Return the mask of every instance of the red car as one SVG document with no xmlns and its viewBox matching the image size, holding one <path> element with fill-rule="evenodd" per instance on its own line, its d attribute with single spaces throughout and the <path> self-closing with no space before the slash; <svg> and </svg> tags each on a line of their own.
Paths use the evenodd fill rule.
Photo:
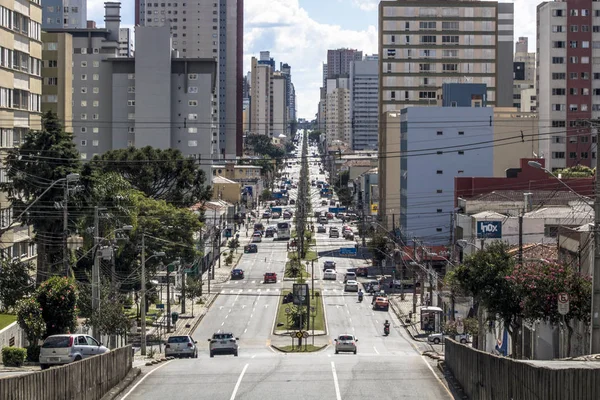
<svg viewBox="0 0 600 400">
<path fill-rule="evenodd" d="M 332 219 L 334 218 L 334 214 L 330 212 L 329 211 L 326 215 L 328 219 Z"/>
<path fill-rule="evenodd" d="M 277 281 L 277 274 L 273 272 L 268 272 L 264 274 L 264 283 L 276 283 Z"/>
</svg>

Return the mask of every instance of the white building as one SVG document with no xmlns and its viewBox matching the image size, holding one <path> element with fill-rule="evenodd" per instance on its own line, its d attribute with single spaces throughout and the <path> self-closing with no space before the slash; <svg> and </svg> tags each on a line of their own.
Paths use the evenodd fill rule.
<svg viewBox="0 0 600 400">
<path fill-rule="evenodd" d="M 377 149 L 378 139 L 378 99 L 379 81 L 378 64 L 377 55 L 372 56 L 366 56 L 364 61 L 352 61 L 350 64 L 350 111 L 352 146 L 353 150 Z"/>
<path fill-rule="evenodd" d="M 264 64 L 259 64 L 257 59 L 254 56 L 251 61 L 251 75 L 250 98 L 250 130 L 251 134 L 257 134 L 271 136 L 272 117 L 271 108 L 271 97 L 272 93 L 271 82 L 271 76 L 272 70 L 270 65 Z"/>
</svg>

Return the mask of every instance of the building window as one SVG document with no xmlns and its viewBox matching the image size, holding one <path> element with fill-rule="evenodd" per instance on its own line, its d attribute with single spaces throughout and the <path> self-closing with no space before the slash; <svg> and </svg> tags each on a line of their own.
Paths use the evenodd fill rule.
<svg viewBox="0 0 600 400">
<path fill-rule="evenodd" d="M 576 159 L 577 157 L 577 153 L 575 152 L 570 152 L 569 154 L 569 158 L 572 159 Z"/>
<path fill-rule="evenodd" d="M 197 80 L 198 78 L 198 74 L 188 74 L 188 79 L 191 80 Z"/>
<path fill-rule="evenodd" d="M 98 100 L 94 100 L 93 103 L 93 107 L 99 107 L 99 102 Z"/>
<path fill-rule="evenodd" d="M 93 67 L 98 68 L 100 63 L 99 61 L 93 61 Z"/>
<path fill-rule="evenodd" d="M 80 119 L 83 120 L 87 120 L 87 115 L 86 113 L 82 113 L 80 116 Z"/>
<path fill-rule="evenodd" d="M 81 67 L 83 68 L 87 67 L 87 61 L 81 61 Z"/>
<path fill-rule="evenodd" d="M 464 151 L 460 150 L 458 152 L 459 155 L 464 155 Z"/>
<path fill-rule="evenodd" d="M 80 157 L 82 160 L 86 160 L 87 158 L 87 154 L 85 153 L 80 153 Z"/>
<path fill-rule="evenodd" d="M 87 101 L 85 100 L 81 100 L 81 104 L 80 102 L 81 107 L 87 107 Z"/>
<path fill-rule="evenodd" d="M 87 128 L 85 127 L 81 127 L 80 130 L 81 133 L 85 133 L 87 132 Z"/>
<path fill-rule="evenodd" d="M 92 142 L 92 146 L 97 147 L 99 144 L 99 140 L 93 140 Z"/>
<path fill-rule="evenodd" d="M 128 113 L 128 120 L 134 120 L 135 118 L 135 113 Z"/>
<path fill-rule="evenodd" d="M 188 133 L 193 134 L 197 133 L 198 131 L 197 127 L 188 127 Z"/>
<path fill-rule="evenodd" d="M 127 105 L 130 106 L 135 106 L 135 100 L 127 100 Z"/>
<path fill-rule="evenodd" d="M 439 194 L 443 193 L 443 190 L 442 189 L 438 189 L 437 188 L 436 193 Z"/>
<path fill-rule="evenodd" d="M 93 80 L 98 81 L 99 79 L 99 74 L 93 74 Z"/>
<path fill-rule="evenodd" d="M 588 157 L 588 152 L 581 152 L 581 159 L 587 159 Z"/>
<path fill-rule="evenodd" d="M 443 131 L 437 131 L 437 135 L 439 136 L 443 135 Z"/>
<path fill-rule="evenodd" d="M 135 78 L 135 74 L 131 73 L 129 74 L 128 75 L 128 79 L 130 80 L 134 80 Z"/>
<path fill-rule="evenodd" d="M 93 87 L 93 92 L 94 94 L 98 94 L 99 92 L 99 87 Z"/>
<path fill-rule="evenodd" d="M 98 120 L 99 118 L 99 114 L 93 114 L 93 120 Z"/>
<path fill-rule="evenodd" d="M 81 92 L 82 94 L 86 94 L 87 92 L 87 87 L 81 87 Z"/>
<path fill-rule="evenodd" d="M 191 86 L 189 87 L 188 88 L 188 93 L 198 93 L 198 87 Z"/>
<path fill-rule="evenodd" d="M 99 128 L 97 127 L 93 127 L 92 129 L 92 133 L 96 133 L 95 134 L 99 133 Z"/>
<path fill-rule="evenodd" d="M 128 133 L 135 133 L 135 128 L 133 127 L 128 127 Z"/>
<path fill-rule="evenodd" d="M 135 87 L 133 86 L 129 86 L 128 89 L 128 93 L 135 93 Z"/>
<path fill-rule="evenodd" d="M 80 143 L 81 146 L 83 147 L 87 146 L 87 140 L 81 140 Z"/>
<path fill-rule="evenodd" d="M 437 169 L 436 174 L 440 175 L 438 174 L 443 174 L 443 170 L 438 170 Z"/>
<path fill-rule="evenodd" d="M 555 159 L 564 159 L 565 157 L 565 152 L 552 152 L 552 158 Z"/>
<path fill-rule="evenodd" d="M 198 106 L 198 101 L 196 100 L 189 100 L 188 103 L 189 106 Z"/>
<path fill-rule="evenodd" d="M 197 140 L 189 140 L 188 143 L 188 147 L 197 147 Z"/>
</svg>

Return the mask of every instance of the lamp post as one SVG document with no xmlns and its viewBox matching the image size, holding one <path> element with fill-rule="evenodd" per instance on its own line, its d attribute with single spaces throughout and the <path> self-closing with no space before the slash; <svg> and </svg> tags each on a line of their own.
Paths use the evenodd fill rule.
<svg viewBox="0 0 600 400">
<path fill-rule="evenodd" d="M 141 308 L 141 343 L 140 347 L 141 355 L 146 355 L 146 289 L 146 280 L 145 265 L 146 261 L 154 257 L 164 257 L 166 252 L 157 252 L 155 253 L 147 259 L 145 257 L 145 235 L 143 232 L 142 236 L 141 253 L 141 294 L 140 298 Z"/>
<path fill-rule="evenodd" d="M 76 173 L 72 173 L 63 178 L 59 179 L 58 181 L 64 180 L 65 184 L 64 190 L 63 221 L 63 233 L 64 237 L 63 250 L 63 255 L 64 275 L 68 277 L 69 271 L 69 264 L 68 241 L 68 206 L 69 186 L 69 182 L 74 182 L 79 181 L 80 175 Z"/>
</svg>

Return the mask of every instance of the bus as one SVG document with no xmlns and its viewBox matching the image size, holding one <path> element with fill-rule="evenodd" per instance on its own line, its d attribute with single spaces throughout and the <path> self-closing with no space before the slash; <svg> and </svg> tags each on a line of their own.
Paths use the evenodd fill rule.
<svg viewBox="0 0 600 400">
<path fill-rule="evenodd" d="M 280 240 L 287 240 L 291 238 L 291 234 L 290 229 L 291 229 L 290 224 L 289 222 L 280 222 L 278 223 L 277 224 L 277 239 Z"/>
</svg>

